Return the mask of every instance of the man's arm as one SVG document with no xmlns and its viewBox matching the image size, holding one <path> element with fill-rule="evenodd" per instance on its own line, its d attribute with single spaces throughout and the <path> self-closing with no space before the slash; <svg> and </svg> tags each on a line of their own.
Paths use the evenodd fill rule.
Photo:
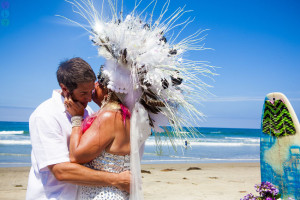
<svg viewBox="0 0 300 200">
<path fill-rule="evenodd" d="M 128 171 L 118 174 L 107 172 L 100 171 L 91 169 L 75 163 L 64 162 L 49 166 L 48 167 L 52 173 L 53 173 L 57 180 L 64 181 L 79 185 L 87 185 L 110 186 L 114 186 L 120 189 L 125 191 L 130 192 L 130 172 Z"/>
</svg>

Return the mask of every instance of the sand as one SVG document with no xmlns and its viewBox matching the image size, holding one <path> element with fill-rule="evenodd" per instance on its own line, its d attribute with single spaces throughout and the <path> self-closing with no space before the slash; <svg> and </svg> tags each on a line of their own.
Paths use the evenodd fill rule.
<svg viewBox="0 0 300 200">
<path fill-rule="evenodd" d="M 188 200 L 217 200 L 221 199 L 228 200 L 238 200 L 248 193 L 250 192 L 255 193 L 254 184 L 260 183 L 260 170 L 259 163 L 224 163 L 220 164 L 164 164 L 142 165 L 142 170 L 144 194 L 145 200 L 152 200 L 156 199 L 171 200 L 181 199 Z M 29 169 L 29 167 L 20 167 L 16 168 L 0 168 L 0 199 L 11 200 L 21 200 L 25 199 Z"/>
</svg>

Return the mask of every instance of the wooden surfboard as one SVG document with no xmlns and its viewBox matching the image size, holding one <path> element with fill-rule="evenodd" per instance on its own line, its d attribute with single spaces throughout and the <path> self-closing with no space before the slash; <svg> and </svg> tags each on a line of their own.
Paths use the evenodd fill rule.
<svg viewBox="0 0 300 200">
<path fill-rule="evenodd" d="M 261 182 L 266 181 L 270 182 L 276 186 L 282 195 L 281 198 L 286 199 L 289 197 L 296 199 L 300 199 L 300 131 L 299 122 L 292 106 L 286 96 L 281 93 L 269 93 L 265 99 L 262 115 L 260 149 L 261 171 Z"/>
</svg>

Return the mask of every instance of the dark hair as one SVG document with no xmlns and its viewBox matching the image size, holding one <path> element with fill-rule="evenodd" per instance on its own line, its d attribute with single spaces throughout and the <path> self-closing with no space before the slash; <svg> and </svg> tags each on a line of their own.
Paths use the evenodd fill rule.
<svg viewBox="0 0 300 200">
<path fill-rule="evenodd" d="M 96 79 L 96 77 L 91 67 L 87 62 L 82 59 L 78 57 L 61 62 L 56 73 L 58 82 L 59 84 L 61 83 L 65 85 L 69 90 L 71 92 L 75 89 L 77 88 L 77 84 L 79 83 L 88 82 L 92 81 L 93 83 Z"/>
</svg>

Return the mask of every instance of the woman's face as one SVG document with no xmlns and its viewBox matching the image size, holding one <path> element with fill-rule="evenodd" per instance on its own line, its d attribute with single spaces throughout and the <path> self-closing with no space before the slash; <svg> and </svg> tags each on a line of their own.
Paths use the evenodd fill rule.
<svg viewBox="0 0 300 200">
<path fill-rule="evenodd" d="M 100 108 L 101 106 L 101 102 L 103 101 L 105 94 L 106 96 L 108 92 L 109 91 L 102 86 L 102 85 L 97 82 L 95 84 L 95 89 L 92 95 L 92 99 Z"/>
</svg>

